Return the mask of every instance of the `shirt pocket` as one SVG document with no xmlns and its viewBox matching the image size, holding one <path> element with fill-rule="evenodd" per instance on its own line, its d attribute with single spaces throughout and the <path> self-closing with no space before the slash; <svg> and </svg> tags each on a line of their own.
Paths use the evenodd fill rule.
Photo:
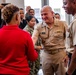
<svg viewBox="0 0 76 75">
<path fill-rule="evenodd" d="M 41 38 L 44 39 L 48 38 L 48 34 L 45 32 L 41 32 L 40 35 Z"/>
<path fill-rule="evenodd" d="M 53 38 L 63 38 L 63 32 L 61 31 L 56 31 L 53 36 L 55 37 Z"/>
<path fill-rule="evenodd" d="M 41 31 L 40 36 L 42 40 L 42 43 L 45 43 L 46 39 L 49 38 L 47 33 L 46 32 L 42 32 Z"/>
</svg>

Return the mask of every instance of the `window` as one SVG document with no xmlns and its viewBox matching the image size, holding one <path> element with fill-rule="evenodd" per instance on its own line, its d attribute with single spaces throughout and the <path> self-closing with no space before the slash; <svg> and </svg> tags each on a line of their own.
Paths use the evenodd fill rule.
<svg viewBox="0 0 76 75">
<path fill-rule="evenodd" d="M 65 12 L 63 8 L 62 9 L 63 2 L 62 4 L 62 0 L 57 0 L 59 1 L 55 0 L 49 0 L 49 4 L 52 8 L 55 13 L 59 13 L 61 17 L 61 20 L 65 20 Z"/>
<path fill-rule="evenodd" d="M 31 6 L 35 11 L 35 16 L 41 23 L 41 16 L 40 12 L 41 8 L 41 0 L 24 0 L 25 8 L 26 10 L 26 6 Z"/>
</svg>

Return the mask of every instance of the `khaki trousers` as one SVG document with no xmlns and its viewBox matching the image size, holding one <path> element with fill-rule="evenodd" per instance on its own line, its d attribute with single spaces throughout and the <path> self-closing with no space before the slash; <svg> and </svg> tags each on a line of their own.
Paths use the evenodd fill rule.
<svg viewBox="0 0 76 75">
<path fill-rule="evenodd" d="M 45 53 L 43 50 L 42 54 L 42 58 L 41 56 L 42 60 L 42 66 L 43 74 L 46 75 L 55 75 L 53 74 L 58 75 L 65 75 L 66 70 L 65 69 L 63 61 L 63 57 L 64 58 L 66 54 L 65 51 L 61 50 L 63 51 L 61 51 L 57 53 L 52 55 L 52 54 Z"/>
</svg>

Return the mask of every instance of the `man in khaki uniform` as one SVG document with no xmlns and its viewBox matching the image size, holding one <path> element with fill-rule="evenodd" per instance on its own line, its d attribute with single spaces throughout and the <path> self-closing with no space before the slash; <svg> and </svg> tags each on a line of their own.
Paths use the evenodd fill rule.
<svg viewBox="0 0 76 75">
<path fill-rule="evenodd" d="M 67 14 L 71 14 L 74 18 L 73 17 L 73 21 L 71 21 L 70 28 L 69 27 L 69 31 L 70 45 L 70 50 L 73 51 L 71 59 L 71 62 L 67 72 L 66 75 L 76 75 L 76 0 L 63 0 L 63 7 L 65 11 Z"/>
<path fill-rule="evenodd" d="M 46 75 L 54 75 L 54 73 L 58 75 L 65 75 L 64 61 L 62 60 L 64 59 L 66 55 L 65 48 L 65 42 L 66 30 L 63 22 L 59 20 L 54 19 L 54 14 L 51 8 L 52 7 L 45 5 L 47 6 L 44 6 L 41 10 L 41 16 L 43 20 L 43 22 L 35 26 L 37 27 L 35 27 L 32 37 L 34 45 L 35 44 L 38 38 L 38 36 L 40 36 L 42 40 L 43 48 L 44 50 L 42 54 L 42 66 L 43 74 Z"/>
</svg>

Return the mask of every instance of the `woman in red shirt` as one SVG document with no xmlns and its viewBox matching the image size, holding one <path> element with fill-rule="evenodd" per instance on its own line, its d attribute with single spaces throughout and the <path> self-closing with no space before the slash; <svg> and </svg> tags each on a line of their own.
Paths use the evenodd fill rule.
<svg viewBox="0 0 76 75">
<path fill-rule="evenodd" d="M 0 74 L 5 74 L 10 75 L 8 74 L 12 75 L 10 74 L 15 75 L 29 75 L 29 71 L 30 71 L 28 63 L 28 60 L 35 61 L 37 59 L 38 55 L 36 51 L 34 49 L 33 43 L 30 35 L 28 35 L 30 34 L 20 29 L 18 26 L 20 22 L 20 18 L 19 9 L 18 7 L 11 4 L 8 5 L 6 5 L 2 10 L 3 19 L 4 19 L 7 24 L 2 28 L 0 30 Z"/>
</svg>

